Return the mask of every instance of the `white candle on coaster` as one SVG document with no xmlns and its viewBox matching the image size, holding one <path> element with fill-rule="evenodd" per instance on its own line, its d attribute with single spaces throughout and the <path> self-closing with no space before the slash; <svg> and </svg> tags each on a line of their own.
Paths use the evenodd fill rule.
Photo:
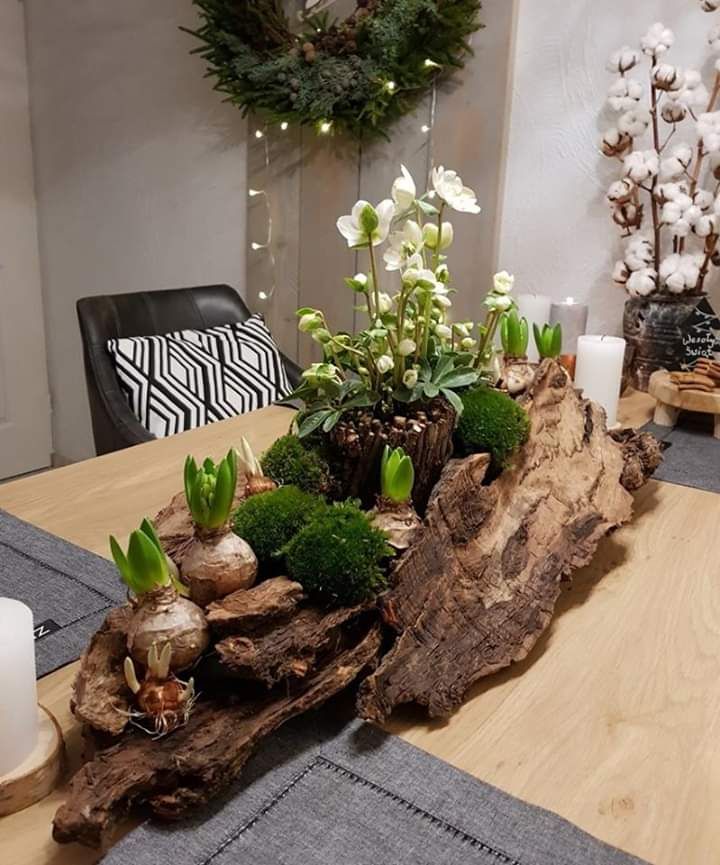
<svg viewBox="0 0 720 865">
<path fill-rule="evenodd" d="M 23 762 L 36 747 L 38 740 L 38 716 L 33 619 L 32 611 L 23 603 L 9 598 L 0 598 L 0 777 L 9 773 Z"/>
<path fill-rule="evenodd" d="M 577 355 L 577 339 L 586 332 L 588 313 L 588 306 L 577 302 L 571 296 L 559 303 L 552 303 L 551 308 L 549 322 L 552 325 L 559 323 L 562 329 L 562 347 L 561 354 L 568 355 Z"/>
<path fill-rule="evenodd" d="M 540 329 L 550 320 L 551 300 L 548 296 L 533 294 L 522 294 L 517 297 L 518 315 L 527 319 L 529 332 L 528 355 L 528 360 L 535 363 L 540 359 L 533 337 L 533 324 L 537 324 Z"/>
<path fill-rule="evenodd" d="M 578 340 L 577 359 L 575 377 L 575 387 L 583 391 L 584 396 L 600 404 L 606 411 L 608 429 L 617 425 L 617 411 L 620 394 L 626 340 L 617 337 L 596 335 L 581 335 Z"/>
</svg>

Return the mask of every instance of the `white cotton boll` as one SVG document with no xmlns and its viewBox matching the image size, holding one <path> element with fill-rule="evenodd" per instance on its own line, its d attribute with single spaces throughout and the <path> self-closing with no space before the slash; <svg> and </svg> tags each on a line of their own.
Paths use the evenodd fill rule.
<svg viewBox="0 0 720 865">
<path fill-rule="evenodd" d="M 707 37 L 707 41 L 712 51 L 720 53 L 720 25 L 715 25 L 709 32 Z"/>
<path fill-rule="evenodd" d="M 708 153 L 715 153 L 720 152 L 720 133 L 716 132 L 707 134 L 703 139 L 703 142 L 705 149 Z"/>
<path fill-rule="evenodd" d="M 664 282 L 667 278 L 679 269 L 680 265 L 680 255 L 676 254 L 671 254 L 664 258 L 661 263 L 659 271 L 660 277 Z"/>
<path fill-rule="evenodd" d="M 678 270 L 665 280 L 665 284 L 672 293 L 681 293 L 685 291 L 685 281 L 683 276 Z"/>
<path fill-rule="evenodd" d="M 639 62 L 640 57 L 637 51 L 626 45 L 613 53 L 607 62 L 606 67 L 610 72 L 618 72 L 622 74 L 633 68 Z"/>
<path fill-rule="evenodd" d="M 608 103 L 611 108 L 616 111 L 626 111 L 636 106 L 644 94 L 644 88 L 641 82 L 631 78 L 619 77 L 610 87 L 608 93 Z"/>
<path fill-rule="evenodd" d="M 686 169 L 682 162 L 675 157 L 671 156 L 661 161 L 660 166 L 660 177 L 675 180 L 684 174 Z"/>
<path fill-rule="evenodd" d="M 716 11 L 720 6 L 720 0 L 700 0 L 703 11 L 710 12 Z"/>
<path fill-rule="evenodd" d="M 609 202 L 615 205 L 625 203 L 631 199 L 636 185 L 628 178 L 624 178 L 611 184 L 607 193 L 607 198 Z"/>
<path fill-rule="evenodd" d="M 655 85 L 656 89 L 664 91 L 678 91 L 682 89 L 685 83 L 685 76 L 682 70 L 678 67 L 668 64 L 659 64 L 652 69 L 652 78 Z"/>
<path fill-rule="evenodd" d="M 715 233 L 716 231 L 716 226 L 715 217 L 710 215 L 701 215 L 695 222 L 693 226 L 693 230 L 696 235 L 701 238 L 705 238 Z"/>
<path fill-rule="evenodd" d="M 603 136 L 601 140 L 601 149 L 604 155 L 610 157 L 619 156 L 627 152 L 632 146 L 632 139 L 626 134 L 621 132 L 616 128 L 610 128 Z"/>
<path fill-rule="evenodd" d="M 624 261 L 630 271 L 634 272 L 645 268 L 652 262 L 653 256 L 652 246 L 646 239 L 637 244 L 629 243 L 626 250 Z"/>
<path fill-rule="evenodd" d="M 672 156 L 682 163 L 687 168 L 691 163 L 693 156 L 693 149 L 688 145 L 682 144 L 675 146 L 671 152 Z"/>
<path fill-rule="evenodd" d="M 712 208 L 715 200 L 713 194 L 706 190 L 700 189 L 695 192 L 693 198 L 693 202 L 701 211 L 706 212 Z"/>
<path fill-rule="evenodd" d="M 706 112 L 699 115 L 696 126 L 697 134 L 703 141 L 707 149 L 708 139 L 714 136 L 717 137 L 720 133 L 720 112 Z"/>
<path fill-rule="evenodd" d="M 618 128 L 621 133 L 624 133 L 634 138 L 643 135 L 646 131 L 651 121 L 651 116 L 649 110 L 639 107 L 630 110 L 621 115 L 618 121 Z"/>
<path fill-rule="evenodd" d="M 637 271 L 631 274 L 627 282 L 626 286 L 629 293 L 634 296 L 646 296 L 652 293 L 656 287 L 656 275 L 654 269 L 650 268 Z"/>
<path fill-rule="evenodd" d="M 662 105 L 660 111 L 662 119 L 667 123 L 674 124 L 682 122 L 687 115 L 687 108 L 683 102 L 666 100 Z"/>
<path fill-rule="evenodd" d="M 663 205 L 661 212 L 661 218 L 663 223 L 670 225 L 672 225 L 682 218 L 683 209 L 675 200 L 671 200 Z"/>
<path fill-rule="evenodd" d="M 612 274 L 612 278 L 615 283 L 622 285 L 626 284 L 630 275 L 630 271 L 623 260 L 618 260 L 615 264 Z"/>
<path fill-rule="evenodd" d="M 636 151 L 629 154 L 624 158 L 625 174 L 637 183 L 641 183 L 649 178 L 657 175 L 659 170 L 659 160 L 657 152 L 653 150 L 648 150 L 644 151 Z"/>
<path fill-rule="evenodd" d="M 674 33 L 660 22 L 657 22 L 651 26 L 647 32 L 641 39 L 641 46 L 644 54 L 658 56 L 664 53 L 671 47 L 674 42 Z"/>
</svg>

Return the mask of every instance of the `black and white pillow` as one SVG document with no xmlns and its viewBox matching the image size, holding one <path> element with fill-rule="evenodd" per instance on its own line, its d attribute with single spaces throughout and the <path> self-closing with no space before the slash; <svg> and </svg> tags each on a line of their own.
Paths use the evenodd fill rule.
<svg viewBox="0 0 720 865">
<path fill-rule="evenodd" d="M 161 438 L 267 406 L 288 395 L 290 388 L 279 351 L 260 316 L 254 315 L 246 321 L 202 330 L 184 330 L 164 335 L 110 339 L 107 347 L 114 360 L 118 377 L 134 414 L 148 431 Z"/>
</svg>

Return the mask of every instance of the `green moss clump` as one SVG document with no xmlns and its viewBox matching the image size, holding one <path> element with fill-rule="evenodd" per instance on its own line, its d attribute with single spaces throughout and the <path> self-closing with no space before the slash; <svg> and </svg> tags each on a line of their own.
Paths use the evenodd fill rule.
<svg viewBox="0 0 720 865">
<path fill-rule="evenodd" d="M 371 525 L 366 515 L 352 501 L 329 507 L 317 515 L 286 546 L 286 558 L 289 575 L 302 584 L 307 592 L 332 605 L 351 605 L 361 602 L 386 588 L 386 578 L 380 566 L 381 561 L 394 553 L 386 541 L 385 534 Z"/>
<path fill-rule="evenodd" d="M 464 453 L 487 452 L 491 454 L 494 468 L 500 469 L 506 466 L 513 452 L 528 440 L 530 425 L 528 415 L 518 403 L 506 394 L 500 391 L 485 387 L 481 387 L 467 392 L 461 396 L 464 408 L 457 427 L 456 436 L 460 448 Z"/>
<path fill-rule="evenodd" d="M 321 510 L 328 507 L 320 496 L 302 491 L 294 486 L 284 486 L 274 490 L 254 495 L 241 502 L 234 515 L 233 526 L 235 533 L 248 542 L 261 563 L 269 563 L 280 556 L 285 545 Z"/>
<path fill-rule="evenodd" d="M 261 464 L 264 474 L 280 485 L 293 485 L 304 491 L 312 493 L 325 493 L 329 484 L 329 472 L 328 465 L 319 454 L 304 445 L 296 435 L 288 434 L 275 441 L 261 459 Z"/>
</svg>

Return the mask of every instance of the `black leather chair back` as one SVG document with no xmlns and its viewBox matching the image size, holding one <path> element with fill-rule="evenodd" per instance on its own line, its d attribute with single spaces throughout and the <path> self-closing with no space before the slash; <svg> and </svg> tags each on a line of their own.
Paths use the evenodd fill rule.
<svg viewBox="0 0 720 865">
<path fill-rule="evenodd" d="M 107 345 L 108 339 L 159 334 L 186 329 L 202 329 L 246 320 L 251 314 L 239 294 L 228 285 L 212 285 L 175 289 L 89 297 L 77 301 L 77 311 L 83 343 L 86 377 L 96 451 L 98 456 L 155 438 L 135 418 L 120 385 Z M 300 370 L 293 362 L 282 356 L 292 387 L 299 382 Z"/>
</svg>

